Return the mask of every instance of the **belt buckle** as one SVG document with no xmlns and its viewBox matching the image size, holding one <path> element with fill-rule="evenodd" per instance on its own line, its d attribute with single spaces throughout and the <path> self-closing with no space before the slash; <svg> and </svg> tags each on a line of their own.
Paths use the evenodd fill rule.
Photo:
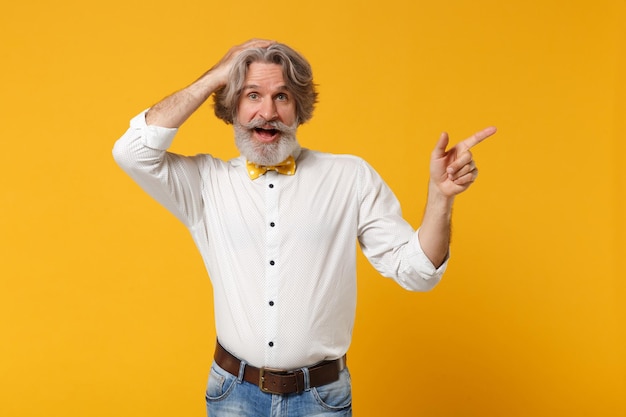
<svg viewBox="0 0 626 417">
<path fill-rule="evenodd" d="M 263 367 L 259 369 L 259 383 L 258 385 L 262 392 L 273 394 L 284 394 L 278 391 L 274 391 L 271 389 L 265 386 L 265 372 L 277 374 L 285 374 L 289 373 L 280 369 Z"/>
</svg>

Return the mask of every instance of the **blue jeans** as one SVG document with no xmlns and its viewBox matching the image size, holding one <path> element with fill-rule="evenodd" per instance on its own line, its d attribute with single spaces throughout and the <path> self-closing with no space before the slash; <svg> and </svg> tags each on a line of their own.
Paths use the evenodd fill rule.
<svg viewBox="0 0 626 417">
<path fill-rule="evenodd" d="M 341 371 L 339 380 L 320 387 L 310 388 L 301 393 L 283 395 L 271 394 L 262 392 L 257 385 L 243 381 L 243 363 L 238 376 L 234 376 L 221 368 L 214 362 L 211 369 L 206 394 L 207 412 L 209 417 L 298 417 L 321 416 L 352 417 L 351 398 L 351 382 L 349 372 L 347 368 Z"/>
</svg>

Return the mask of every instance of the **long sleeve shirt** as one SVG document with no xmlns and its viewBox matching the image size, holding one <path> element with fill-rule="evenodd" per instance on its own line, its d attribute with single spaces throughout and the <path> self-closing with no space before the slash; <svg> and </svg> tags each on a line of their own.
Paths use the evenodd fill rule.
<svg viewBox="0 0 626 417">
<path fill-rule="evenodd" d="M 226 349 L 254 366 L 293 369 L 340 357 L 348 350 L 354 325 L 356 301 L 356 241 L 375 269 L 407 290 L 427 291 L 438 283 L 448 263 L 436 268 L 423 252 L 416 232 L 402 217 L 398 200 L 374 169 L 361 158 L 299 149 L 295 155 L 297 167 L 295 175 L 287 176 L 271 171 L 253 181 L 247 175 L 245 157 L 224 161 L 207 154 L 184 156 L 167 151 L 178 130 L 146 125 L 143 112 L 132 120 L 130 127 L 114 146 L 114 159 L 141 187 L 177 217 L 188 229 L 201 255 L 212 283 L 217 337 Z"/>
</svg>

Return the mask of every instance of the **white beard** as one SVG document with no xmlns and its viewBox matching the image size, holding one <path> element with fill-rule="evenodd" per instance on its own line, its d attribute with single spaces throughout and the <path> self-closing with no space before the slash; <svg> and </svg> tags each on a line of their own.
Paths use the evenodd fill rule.
<svg viewBox="0 0 626 417">
<path fill-rule="evenodd" d="M 266 166 L 270 166 L 278 164 L 284 161 L 300 147 L 295 135 L 297 128 L 297 123 L 290 127 L 284 124 L 276 121 L 272 122 L 267 122 L 262 119 L 256 119 L 251 122 L 246 124 L 242 124 L 235 120 L 233 124 L 234 128 L 236 146 L 241 154 L 249 161 L 253 163 Z M 253 129 L 259 127 L 269 125 L 279 131 L 279 139 L 270 143 L 262 143 L 253 139 Z"/>
</svg>

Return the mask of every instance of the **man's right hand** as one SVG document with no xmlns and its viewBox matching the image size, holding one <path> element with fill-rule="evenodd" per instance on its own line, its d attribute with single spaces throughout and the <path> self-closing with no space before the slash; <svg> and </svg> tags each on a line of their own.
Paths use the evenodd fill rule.
<svg viewBox="0 0 626 417">
<path fill-rule="evenodd" d="M 274 41 L 259 39 L 251 39 L 239 45 L 233 46 L 222 58 L 215 66 L 210 69 L 208 73 L 210 73 L 214 76 L 220 87 L 224 86 L 228 81 L 228 77 L 236 57 L 242 52 L 250 48 L 266 48 L 275 43 Z"/>
<path fill-rule="evenodd" d="M 146 115 L 146 124 L 172 128 L 178 128 L 218 89 L 226 85 L 231 70 L 237 56 L 246 49 L 258 47 L 265 48 L 271 45 L 274 41 L 258 39 L 253 39 L 239 45 L 232 47 L 217 64 L 190 85 L 165 98 L 150 108 Z"/>
</svg>

